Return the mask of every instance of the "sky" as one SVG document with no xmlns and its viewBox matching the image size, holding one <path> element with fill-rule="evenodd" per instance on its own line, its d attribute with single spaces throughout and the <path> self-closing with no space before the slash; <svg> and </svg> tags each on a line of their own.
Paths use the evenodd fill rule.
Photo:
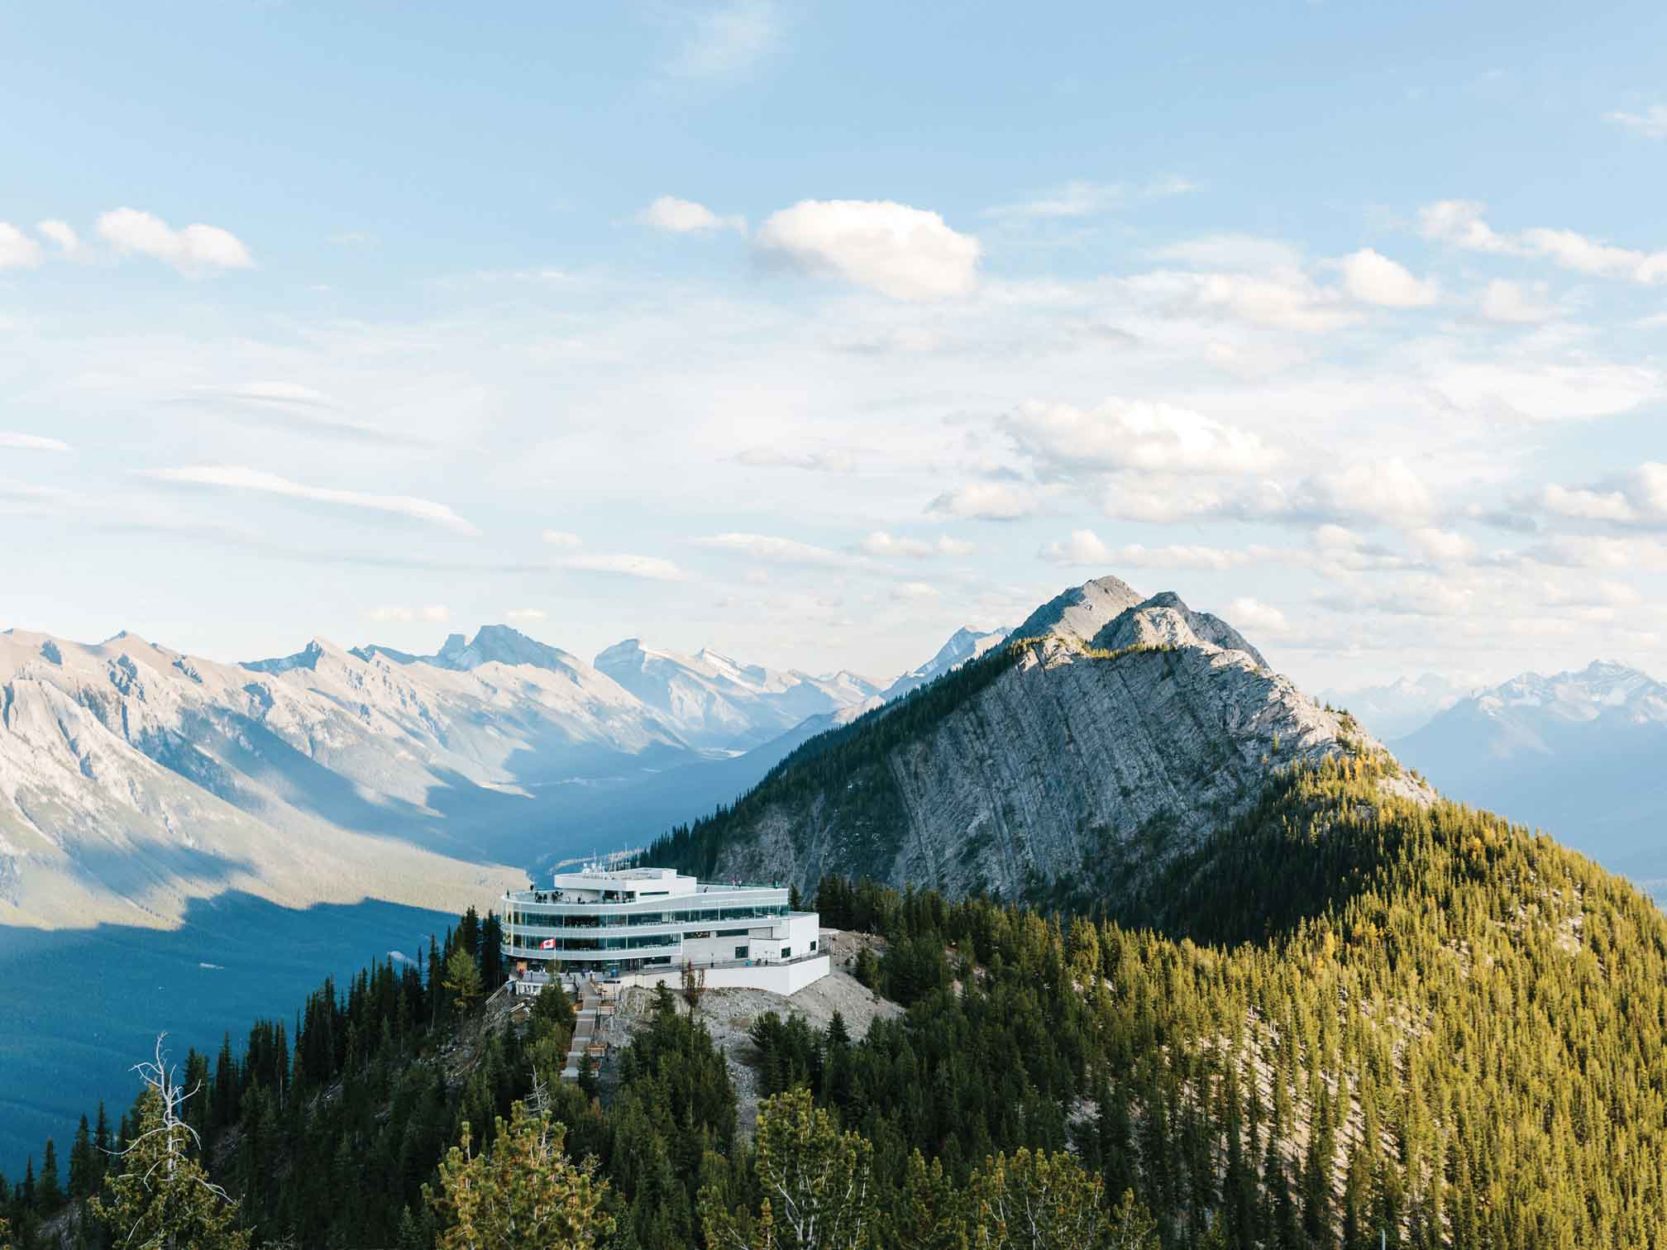
<svg viewBox="0 0 1667 1250">
<path fill-rule="evenodd" d="M 1401 3 L 910 5 L 740 0 L 707 4 L 61 3 L 0 7 L 0 624 L 90 641 L 124 630 L 222 660 L 290 653 L 313 636 L 431 650 L 449 633 L 503 620 L 585 657 L 623 637 L 776 665 L 886 677 L 925 659 L 955 627 L 1011 625 L 1061 588 L 1109 573 L 1227 617 L 1304 685 L 1348 688 L 1426 670 L 1473 682 L 1615 658 L 1667 676 L 1667 9 L 1659 4 Z"/>
</svg>

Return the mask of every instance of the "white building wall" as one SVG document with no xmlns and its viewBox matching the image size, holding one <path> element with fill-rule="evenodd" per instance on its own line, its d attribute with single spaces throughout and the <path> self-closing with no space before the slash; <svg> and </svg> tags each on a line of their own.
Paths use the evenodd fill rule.
<svg viewBox="0 0 1667 1250">
<path fill-rule="evenodd" d="M 797 959 L 787 963 L 756 963 L 750 966 L 708 967 L 701 970 L 706 988 L 755 988 L 786 996 L 793 994 L 828 975 L 831 970 L 830 959 L 826 954 L 809 959 Z M 681 968 L 668 971 L 638 972 L 621 976 L 616 983 L 622 986 L 637 986 L 652 988 L 661 983 L 676 992 L 681 986 Z"/>
</svg>

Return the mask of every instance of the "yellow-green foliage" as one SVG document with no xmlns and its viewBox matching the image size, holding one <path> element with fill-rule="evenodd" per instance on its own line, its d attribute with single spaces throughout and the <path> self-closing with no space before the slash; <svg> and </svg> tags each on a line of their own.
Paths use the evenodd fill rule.
<svg viewBox="0 0 1667 1250">
<path fill-rule="evenodd" d="M 593 1159 L 577 1165 L 564 1154 L 565 1127 L 551 1123 L 549 1115 L 517 1102 L 508 1123 L 498 1119 L 491 1150 L 473 1154 L 469 1125 L 464 1125 L 461 1145 L 452 1149 L 439 1167 L 439 1191 L 427 1191 L 439 1223 L 438 1250 L 585 1250 L 605 1240 L 613 1232 L 614 1218 L 602 1209 L 608 1183 L 597 1178 Z"/>
</svg>

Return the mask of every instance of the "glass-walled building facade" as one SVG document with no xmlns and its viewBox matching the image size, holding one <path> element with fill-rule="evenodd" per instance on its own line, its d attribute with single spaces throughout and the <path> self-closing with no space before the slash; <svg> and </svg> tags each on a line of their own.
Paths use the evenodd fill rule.
<svg viewBox="0 0 1667 1250">
<path fill-rule="evenodd" d="M 610 978 L 659 970 L 670 973 L 688 963 L 698 967 L 749 966 L 796 961 L 818 955 L 819 933 L 817 913 L 792 911 L 786 887 L 704 883 L 669 869 L 643 867 L 623 869 L 586 868 L 581 872 L 556 874 L 550 888 L 507 893 L 502 899 L 505 955 L 521 976 L 537 971 L 566 976 Z"/>
</svg>

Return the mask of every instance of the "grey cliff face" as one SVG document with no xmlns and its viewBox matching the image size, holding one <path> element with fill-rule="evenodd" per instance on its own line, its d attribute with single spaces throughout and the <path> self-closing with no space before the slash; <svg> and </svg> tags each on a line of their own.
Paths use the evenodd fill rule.
<svg viewBox="0 0 1667 1250">
<path fill-rule="evenodd" d="M 1014 635 L 1032 639 L 980 662 L 993 676 L 979 684 L 963 669 L 964 698 L 943 682 L 914 696 L 943 707 L 915 706 L 917 725 L 901 730 L 910 702 L 865 718 L 817 760 L 820 777 L 833 779 L 821 787 L 765 782 L 751 802 L 738 806 L 720 843 L 714 870 L 726 877 L 791 880 L 809 890 L 825 872 L 870 877 L 898 885 L 928 885 L 955 896 L 982 890 L 1013 898 L 1079 890 L 1110 900 L 1134 896 L 1157 871 L 1253 805 L 1274 768 L 1356 749 L 1363 739 L 1343 715 L 1326 710 L 1268 667 L 1260 654 L 1224 621 L 1191 610 L 1171 593 L 1144 600 L 1123 583 L 1108 577 L 1068 592 L 1036 612 Z"/>
</svg>

